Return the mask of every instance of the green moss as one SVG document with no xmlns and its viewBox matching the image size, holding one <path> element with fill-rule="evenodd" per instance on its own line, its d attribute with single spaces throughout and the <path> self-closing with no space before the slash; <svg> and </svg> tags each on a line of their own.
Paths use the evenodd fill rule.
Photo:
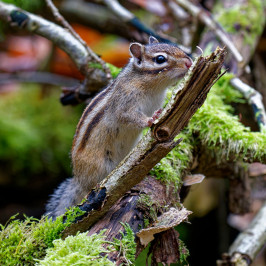
<svg viewBox="0 0 266 266">
<path fill-rule="evenodd" d="M 150 174 L 156 176 L 157 180 L 158 179 L 166 184 L 174 184 L 176 188 L 181 184 L 181 177 L 184 172 L 188 167 L 193 157 L 192 156 L 194 141 L 193 136 L 189 135 L 189 131 L 187 129 L 177 136 L 175 140 L 181 138 L 183 139 L 179 145 L 166 155 L 150 172 Z"/>
<path fill-rule="evenodd" d="M 216 19 L 223 27 L 227 32 L 234 33 L 240 30 L 244 37 L 246 44 L 254 44 L 254 39 L 262 33 L 265 21 L 264 11 L 264 7 L 265 3 L 261 0 L 252 0 L 250 1 L 245 1 L 245 3 L 236 4 L 226 10 L 226 12 L 223 10 L 217 14 Z"/>
<path fill-rule="evenodd" d="M 181 265 L 188 265 L 187 258 L 190 254 L 189 255 L 189 251 L 186 246 L 182 240 L 178 239 L 178 243 L 179 247 L 180 257 L 179 262 L 180 260 Z"/>
<path fill-rule="evenodd" d="M 113 79 L 117 77 L 117 76 L 121 71 L 122 69 L 115 66 L 109 63 L 106 63 L 107 67 L 109 68 Z M 98 63 L 91 63 L 90 61 L 89 66 L 89 67 L 98 69 L 102 69 L 102 66 Z"/>
<path fill-rule="evenodd" d="M 8 225 L 5 226 L 0 224 L 0 265 L 33 265 L 35 259 L 39 259 L 45 256 L 47 247 L 48 248 L 54 247 L 53 241 L 61 237 L 62 231 L 78 217 L 84 213 L 78 208 L 72 208 L 63 216 L 58 216 L 54 222 L 51 218 L 45 217 L 39 220 L 31 217 L 25 217 L 25 221 L 16 220 L 14 216 L 10 218 Z"/>
<path fill-rule="evenodd" d="M 114 66 L 115 65 L 109 64 L 111 63 L 107 63 L 105 64 L 109 67 L 112 77 L 115 78 L 116 78 L 119 73 L 120 73 L 122 69 Z"/>
<path fill-rule="evenodd" d="M 37 260 L 39 265 L 45 265 L 49 266 L 54 265 L 65 265 L 63 266 L 72 265 L 93 265 L 97 266 L 108 265 L 115 265 L 105 256 L 100 253 L 108 253 L 109 251 L 102 246 L 105 242 L 102 230 L 100 234 L 89 236 L 85 233 L 78 234 L 75 236 L 68 236 L 65 240 L 59 239 L 53 241 L 53 247 L 48 249 L 45 258 L 42 260 Z"/>
<path fill-rule="evenodd" d="M 241 102 L 246 101 L 242 98 L 241 94 L 229 85 L 230 76 L 226 75 L 222 78 L 213 87 L 208 96 L 204 104 L 196 113 L 191 120 L 188 127 L 190 134 L 198 134 L 198 138 L 203 146 L 220 161 L 232 158 L 236 160 L 249 158 L 251 161 L 256 159 L 259 160 L 265 158 L 266 152 L 265 148 L 266 138 L 266 133 L 252 132 L 240 122 L 238 117 L 232 114 L 233 108 L 227 103 L 232 102 Z"/>
<path fill-rule="evenodd" d="M 230 74 L 225 74 L 213 87 L 208 95 L 207 99 L 201 108 L 195 114 L 190 121 L 188 126 L 175 139 L 183 138 L 183 141 L 155 166 L 150 173 L 160 180 L 167 184 L 174 184 L 178 188 L 181 182 L 181 178 L 184 173 L 188 171 L 193 157 L 193 152 L 197 147 L 202 145 L 219 162 L 231 159 L 239 160 L 249 158 L 250 161 L 261 160 L 264 162 L 266 155 L 265 142 L 266 144 L 266 133 L 252 132 L 240 122 L 238 117 L 233 115 L 234 109 L 230 103 L 242 103 L 246 102 L 241 93 L 235 89 L 230 84 L 230 79 L 234 76 Z M 168 99 L 172 92 L 168 92 Z"/>
<path fill-rule="evenodd" d="M 126 262 L 126 265 L 133 265 L 133 263 L 135 260 L 136 248 L 135 235 L 128 223 L 121 223 L 123 226 L 125 230 L 125 233 L 124 233 L 120 231 L 122 238 L 121 240 L 117 239 L 114 239 L 113 242 L 120 254 L 120 256 L 122 255 Z"/>
<path fill-rule="evenodd" d="M 42 218 L 41 220 L 26 217 L 24 221 L 14 220 L 14 217 L 11 217 L 10 222 L 7 226 L 1 225 L 0 240 L 0 265 L 34 265 L 34 258 L 40 258 L 44 256 L 46 252 L 46 248 L 52 246 L 52 241 L 59 237 L 60 233 L 65 227 L 62 222 L 62 217 L 57 218 L 54 222 L 50 219 L 46 218 Z"/>
<path fill-rule="evenodd" d="M 150 224 L 157 220 L 157 208 L 161 207 L 162 206 L 157 206 L 158 204 L 152 200 L 150 196 L 146 194 L 140 194 L 140 196 L 137 203 L 137 208 L 139 208 L 142 210 L 144 217 L 144 227 L 146 228 Z"/>
</svg>

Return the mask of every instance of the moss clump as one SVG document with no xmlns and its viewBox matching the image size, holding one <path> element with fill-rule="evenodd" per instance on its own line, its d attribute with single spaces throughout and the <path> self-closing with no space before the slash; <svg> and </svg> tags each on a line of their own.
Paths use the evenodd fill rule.
<svg viewBox="0 0 266 266">
<path fill-rule="evenodd" d="M 53 240 L 60 238 L 62 231 L 77 217 L 84 213 L 77 208 L 73 208 L 63 216 L 58 216 L 54 222 L 51 218 L 45 217 L 39 220 L 31 217 L 25 217 L 25 221 L 16 220 L 15 216 L 11 217 L 9 223 L 5 226 L 0 224 L 0 265 L 33 265 L 35 259 L 39 259 L 45 256 L 47 248 L 53 247 Z"/>
<path fill-rule="evenodd" d="M 109 63 L 107 63 L 105 64 L 109 67 L 112 77 L 115 78 L 116 78 L 119 73 L 120 73 L 122 69 L 115 66 Z"/>
<path fill-rule="evenodd" d="M 166 155 L 150 172 L 150 174 L 156 176 L 157 180 L 158 179 L 166 184 L 174 184 L 175 188 L 179 186 L 181 182 L 181 177 L 182 175 L 188 167 L 193 157 L 192 154 L 193 150 L 194 138 L 190 135 L 188 130 L 185 130 L 175 138 L 176 141 L 180 138 L 183 139 L 179 145 Z"/>
<path fill-rule="evenodd" d="M 110 265 L 116 265 L 106 258 L 108 257 L 102 255 L 102 253 L 106 253 L 111 252 L 103 247 L 103 244 L 107 242 L 104 240 L 103 232 L 89 236 L 85 233 L 78 234 L 75 236 L 68 236 L 65 240 L 59 239 L 53 241 L 53 247 L 48 249 L 45 258 L 41 260 L 35 260 L 39 263 L 37 265 L 45 265 L 49 266 L 54 265 L 65 265 L 63 266 L 72 265 L 93 265 L 97 266 Z"/>
<path fill-rule="evenodd" d="M 240 30 L 244 36 L 245 42 L 248 44 L 254 44 L 254 39 L 262 33 L 265 20 L 264 12 L 264 8 L 265 4 L 263 0 L 252 0 L 250 1 L 244 1 L 246 3 L 236 4 L 226 10 L 226 12 L 223 11 L 218 13 L 217 17 L 217 21 L 222 25 L 227 32 L 234 33 Z M 218 6 L 217 9 L 218 11 Z"/>
<path fill-rule="evenodd" d="M 54 222 L 50 219 L 47 218 L 43 218 L 40 220 L 32 218 L 25 218 L 25 221 L 14 220 L 13 216 L 10 223 L 6 227 L 1 224 L 0 241 L 0 265 L 34 265 L 34 258 L 42 258 L 46 253 L 46 248 L 51 247 L 53 240 L 59 237 L 60 233 L 65 227 L 62 221 L 62 217 L 57 218 Z"/>
<path fill-rule="evenodd" d="M 121 72 L 122 68 L 119 68 L 109 63 L 106 63 L 106 66 L 109 68 L 113 79 L 115 79 L 120 72 Z M 89 67 L 97 69 L 102 69 L 102 68 L 101 64 L 97 63 L 91 63 L 90 61 L 89 66 Z"/>
<path fill-rule="evenodd" d="M 190 134 L 197 134 L 201 143 L 212 155 L 216 157 L 218 161 L 227 160 L 232 158 L 236 160 L 240 159 L 259 160 L 264 160 L 266 153 L 265 147 L 266 139 L 266 133 L 252 132 L 240 122 L 238 117 L 233 114 L 234 109 L 227 103 L 232 102 L 241 102 L 246 101 L 242 98 L 241 94 L 229 85 L 229 81 L 231 77 L 226 75 L 226 76 L 222 78 L 214 85 L 207 98 L 204 104 L 196 113 L 192 118 L 188 126 Z"/>
<path fill-rule="evenodd" d="M 120 231 L 122 238 L 121 240 L 117 239 L 115 239 L 114 238 L 113 243 L 120 254 L 120 256 L 122 255 L 126 263 L 126 265 L 133 265 L 133 263 L 135 260 L 136 248 L 135 235 L 128 223 L 121 223 L 123 226 L 125 230 L 125 233 L 124 233 Z"/>
</svg>

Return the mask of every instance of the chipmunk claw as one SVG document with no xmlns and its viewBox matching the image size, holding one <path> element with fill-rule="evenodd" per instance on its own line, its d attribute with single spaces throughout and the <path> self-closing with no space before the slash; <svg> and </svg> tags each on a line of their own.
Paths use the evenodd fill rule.
<svg viewBox="0 0 266 266">
<path fill-rule="evenodd" d="M 147 124 L 148 124 L 149 127 L 153 126 L 152 125 L 155 121 L 155 120 L 159 118 L 160 114 L 161 114 L 163 109 L 159 108 L 161 109 L 158 109 L 158 110 L 154 112 L 153 116 L 149 119 Z"/>
</svg>

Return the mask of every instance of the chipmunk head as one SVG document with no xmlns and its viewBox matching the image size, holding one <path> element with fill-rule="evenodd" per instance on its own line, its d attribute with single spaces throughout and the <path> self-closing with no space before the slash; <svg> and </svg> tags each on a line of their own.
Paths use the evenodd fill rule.
<svg viewBox="0 0 266 266">
<path fill-rule="evenodd" d="M 192 64 L 192 61 L 190 57 L 186 55 L 183 51 L 174 45 L 165 43 L 160 43 L 155 37 L 151 36 L 149 39 L 149 44 L 145 45 L 138 43 L 132 43 L 130 46 L 130 53 L 131 53 L 134 66 L 144 73 L 153 75 L 154 79 L 163 80 L 169 81 L 169 85 L 175 82 L 179 79 L 184 76 Z"/>
</svg>

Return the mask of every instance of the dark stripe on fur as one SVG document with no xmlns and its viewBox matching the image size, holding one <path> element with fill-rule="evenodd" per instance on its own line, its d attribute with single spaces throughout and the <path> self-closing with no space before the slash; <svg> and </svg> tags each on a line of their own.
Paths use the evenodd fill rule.
<svg viewBox="0 0 266 266">
<path fill-rule="evenodd" d="M 95 97 L 86 108 L 78 124 L 74 138 L 73 142 L 72 147 L 74 147 L 76 142 L 77 137 L 82 126 L 87 117 L 95 106 L 102 100 L 111 89 L 113 87 L 112 84 L 110 86 L 106 88 Z"/>
<path fill-rule="evenodd" d="M 91 132 L 96 126 L 100 121 L 104 114 L 106 107 L 104 106 L 93 118 L 87 126 L 87 128 L 83 137 L 81 141 L 80 145 L 78 149 L 79 151 L 83 149 L 84 149 L 85 146 L 89 138 Z"/>
</svg>

